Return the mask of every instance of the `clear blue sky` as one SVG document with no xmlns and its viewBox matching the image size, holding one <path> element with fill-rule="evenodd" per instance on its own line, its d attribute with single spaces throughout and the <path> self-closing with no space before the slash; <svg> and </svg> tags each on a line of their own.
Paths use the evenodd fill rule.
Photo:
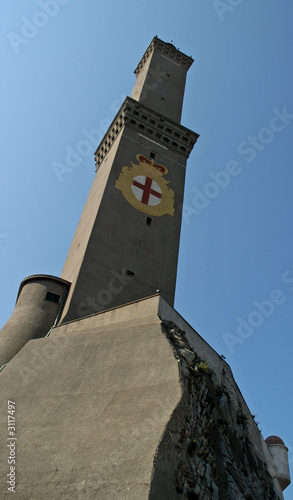
<svg viewBox="0 0 293 500">
<path fill-rule="evenodd" d="M 60 275 L 69 247 L 94 176 L 93 148 L 76 167 L 58 179 L 51 165 L 55 162 L 65 163 L 67 146 L 75 150 L 84 138 L 83 130 L 102 129 L 113 119 L 117 106 L 131 92 L 135 79 L 133 71 L 154 35 L 173 44 L 196 60 L 188 73 L 182 124 L 199 133 L 200 137 L 189 159 L 185 195 L 186 208 L 182 231 L 175 307 L 218 352 L 225 355 L 240 388 L 265 437 L 271 434 L 281 435 L 290 449 L 291 466 L 293 471 L 292 387 L 293 383 L 292 349 L 293 345 L 293 243 L 292 150 L 293 114 L 292 76 L 293 3 L 270 0 L 243 1 L 222 0 L 228 7 L 220 11 L 212 0 L 153 1 L 148 2 L 111 0 L 107 2 L 62 0 L 50 15 L 45 13 L 46 1 L 20 0 L 12 2 L 2 2 L 0 7 L 1 23 L 1 210 L 0 233 L 1 273 L 1 325 L 8 319 L 13 309 L 20 281 L 26 276 L 39 273 Z M 227 172 L 217 179 L 222 186 L 215 187 L 213 177 L 220 171 Z M 285 491 L 285 500 L 293 499 L 293 486 Z M 227 174 L 233 164 L 236 175 Z"/>
</svg>

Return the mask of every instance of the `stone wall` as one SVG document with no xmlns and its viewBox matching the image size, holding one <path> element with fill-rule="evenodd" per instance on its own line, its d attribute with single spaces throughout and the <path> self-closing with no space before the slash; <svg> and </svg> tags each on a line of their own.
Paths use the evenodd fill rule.
<svg viewBox="0 0 293 500">
<path fill-rule="evenodd" d="M 269 473 L 264 455 L 261 455 L 251 440 L 250 426 L 255 426 L 252 415 L 248 416 L 236 384 L 232 384 L 228 373 L 223 373 L 221 384 L 207 361 L 198 356 L 190 346 L 183 332 L 173 322 L 162 322 L 162 328 L 173 347 L 174 353 L 178 361 L 183 393 L 182 399 L 173 414 L 158 448 L 155 460 L 150 500 L 185 499 L 194 500 L 270 500 L 283 498 L 281 491 Z"/>
</svg>

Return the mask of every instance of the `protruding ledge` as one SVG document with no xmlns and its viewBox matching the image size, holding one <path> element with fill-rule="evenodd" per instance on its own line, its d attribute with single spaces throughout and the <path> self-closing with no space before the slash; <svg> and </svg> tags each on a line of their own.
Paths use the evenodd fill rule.
<svg viewBox="0 0 293 500">
<path fill-rule="evenodd" d="M 114 142 L 121 130 L 126 125 L 137 130 L 140 133 L 164 146 L 164 148 L 177 152 L 188 158 L 199 136 L 200 135 L 140 103 L 130 97 L 126 97 L 104 137 L 97 149 L 95 153 L 96 163 L 96 169 L 98 169 L 110 150 Z"/>
</svg>

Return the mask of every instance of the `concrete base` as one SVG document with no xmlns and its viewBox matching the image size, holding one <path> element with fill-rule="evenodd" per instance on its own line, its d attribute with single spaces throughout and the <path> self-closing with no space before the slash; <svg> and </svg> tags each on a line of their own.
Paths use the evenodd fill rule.
<svg viewBox="0 0 293 500">
<path fill-rule="evenodd" d="M 160 321 L 157 315 L 159 298 L 155 297 L 144 307 L 145 301 L 59 327 L 47 338 L 30 341 L 1 373 L 0 382 L 2 399 L 1 412 L 1 442 L 6 444 L 7 432 L 7 399 L 16 402 L 16 490 L 15 499 L 32 498 L 40 500 L 55 499 L 105 499 L 148 498 L 155 452 L 161 437 L 173 411 L 180 399 L 181 393 L 177 363 L 170 345 L 161 330 Z M 12 498 L 7 490 L 6 475 L 9 471 L 7 460 L 10 452 L 8 448 L 2 452 L 0 482 L 1 499 Z"/>
<path fill-rule="evenodd" d="M 49 337 L 29 341 L 0 374 L 1 407 L 0 418 L 0 431 L 3 447 L 1 458 L 0 491 L 2 500 L 13 498 L 7 483 L 9 448 L 5 446 L 8 437 L 7 420 L 7 400 L 15 402 L 16 436 L 16 492 L 13 497 L 20 500 L 29 499 L 47 500 L 96 499 L 167 500 L 187 497 L 179 495 L 174 476 L 178 466 L 173 444 L 168 441 L 168 425 L 171 420 L 172 435 L 178 434 L 187 419 L 187 398 L 179 369 L 180 361 L 161 324 L 161 319 L 184 329 L 185 335 L 191 345 L 207 357 L 217 379 L 229 375 L 229 367 L 187 323 L 158 295 L 121 307 L 55 327 Z M 251 427 L 249 431 L 259 455 L 269 454 L 258 430 Z M 269 498 L 283 498 L 278 484 L 275 488 L 276 495 Z M 272 475 L 274 471 L 271 463 L 267 462 Z M 153 467 L 157 453 L 158 465 Z"/>
</svg>

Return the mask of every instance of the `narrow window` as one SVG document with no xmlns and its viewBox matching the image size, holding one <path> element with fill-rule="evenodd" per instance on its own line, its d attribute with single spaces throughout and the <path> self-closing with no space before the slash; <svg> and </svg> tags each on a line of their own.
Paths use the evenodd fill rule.
<svg viewBox="0 0 293 500">
<path fill-rule="evenodd" d="M 47 300 L 58 304 L 59 303 L 60 295 L 50 292 L 47 292 L 46 297 L 45 295 L 45 300 Z"/>
<path fill-rule="evenodd" d="M 151 226 L 152 220 L 152 218 L 148 217 L 147 216 L 146 223 L 148 226 Z"/>
<path fill-rule="evenodd" d="M 151 152 L 150 155 L 150 157 L 154 159 L 155 157 L 155 153 Z"/>
</svg>

